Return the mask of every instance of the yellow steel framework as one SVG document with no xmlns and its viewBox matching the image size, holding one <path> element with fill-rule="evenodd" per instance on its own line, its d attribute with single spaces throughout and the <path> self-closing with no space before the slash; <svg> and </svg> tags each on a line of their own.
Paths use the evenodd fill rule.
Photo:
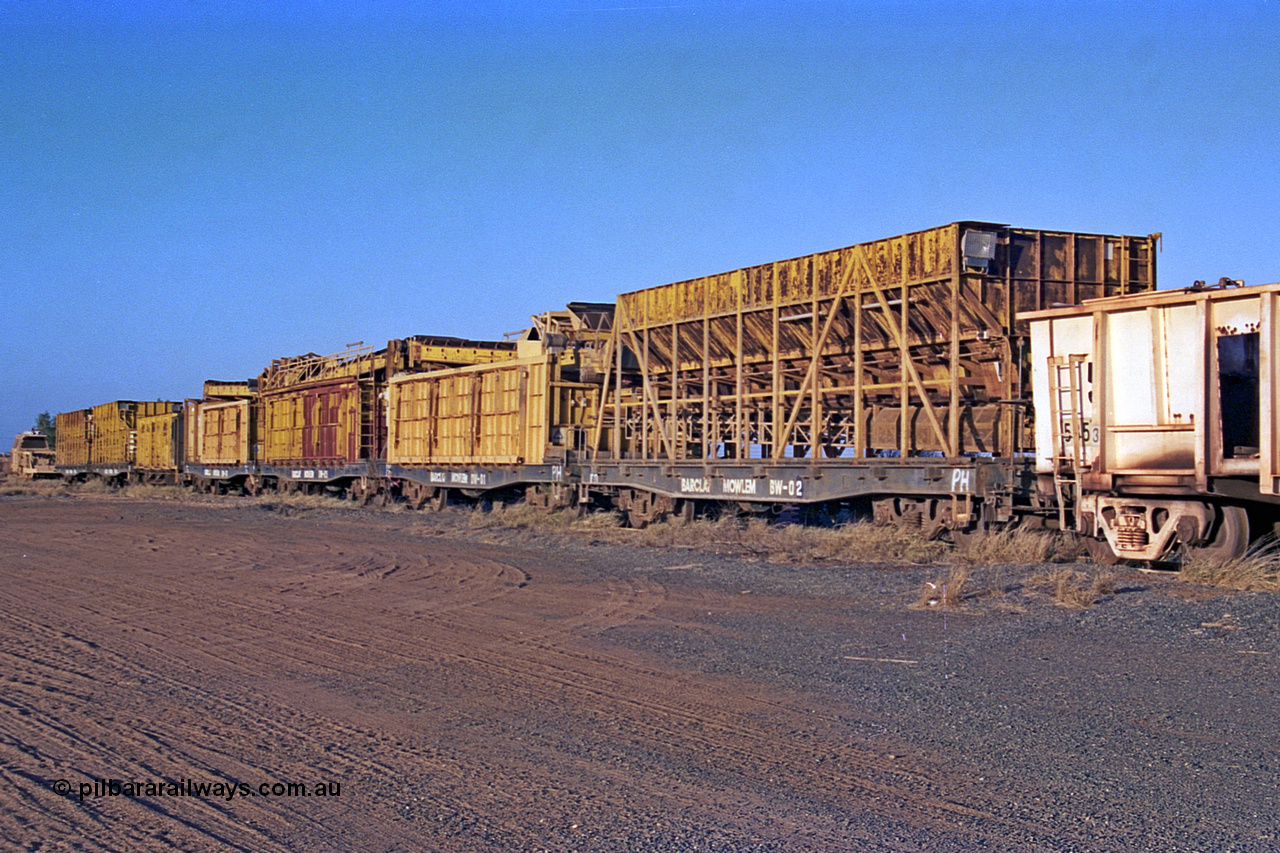
<svg viewBox="0 0 1280 853">
<path fill-rule="evenodd" d="M 1145 291 L 1154 287 L 1156 236 L 1132 237 L 1020 230 L 987 223 L 962 222 L 897 237 L 620 295 L 606 356 L 605 401 L 592 443 L 597 452 L 617 458 L 709 459 L 914 455 L 926 450 L 955 458 L 965 453 L 1016 454 L 1028 443 L 1017 402 L 1030 399 L 1025 331 L 1017 322 L 1018 312 L 1095 297 Z"/>
</svg>

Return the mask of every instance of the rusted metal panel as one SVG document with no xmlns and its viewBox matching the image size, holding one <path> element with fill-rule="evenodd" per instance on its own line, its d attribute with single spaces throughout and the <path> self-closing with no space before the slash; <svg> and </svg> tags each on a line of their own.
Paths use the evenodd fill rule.
<svg viewBox="0 0 1280 853">
<path fill-rule="evenodd" d="M 272 464 L 299 462 L 329 462 L 346 464 L 370 458 L 369 431 L 375 427 L 373 405 L 364 394 L 360 383 L 354 380 L 338 380 L 294 390 L 263 396 L 266 429 L 263 445 L 263 461 Z"/>
<path fill-rule="evenodd" d="M 386 375 L 405 366 L 407 347 L 404 341 L 393 341 L 386 349 L 376 352 L 362 345 L 351 345 L 346 351 L 330 356 L 308 355 L 275 360 L 258 379 L 262 412 L 262 461 L 269 464 L 345 464 L 382 457 L 386 433 L 383 393 Z"/>
<path fill-rule="evenodd" d="M 134 407 L 130 401 L 115 401 L 97 405 L 92 408 L 92 422 L 89 460 L 91 464 L 127 465 L 134 461 L 136 449 L 136 424 Z"/>
<path fill-rule="evenodd" d="M 934 229 L 625 294 L 618 297 L 603 418 L 592 444 L 600 454 L 625 458 L 706 459 L 862 456 L 896 451 L 897 455 L 987 453 L 1012 457 L 1032 446 L 1026 412 L 1031 390 L 1027 329 L 1020 313 L 1087 297 L 1141 292 L 1154 288 L 1156 238 L 1035 231 L 987 223 L 961 222 Z M 884 425 L 893 423 L 898 434 L 890 445 Z"/>
<path fill-rule="evenodd" d="M 128 401 L 117 401 L 93 406 L 91 412 L 90 464 L 126 465 L 133 462 L 136 448 L 135 421 L 132 408 Z"/>
<path fill-rule="evenodd" d="M 131 465 L 136 463 L 138 446 L 137 430 L 139 418 L 171 413 L 180 410 L 181 404 L 165 401 L 135 401 L 121 400 L 94 406 L 91 411 L 89 463 L 101 465 Z"/>
<path fill-rule="evenodd" d="M 489 367 L 453 369 L 406 376 L 393 380 L 390 388 L 391 432 L 389 436 L 388 463 L 406 465 L 435 464 L 540 464 L 547 439 L 547 357 L 528 358 Z"/>
<path fill-rule="evenodd" d="M 253 397 L 257 389 L 257 379 L 248 380 L 206 380 L 203 385 L 203 394 L 205 399 L 245 399 Z"/>
<path fill-rule="evenodd" d="M 386 397 L 388 380 L 393 376 L 454 369 L 466 366 L 508 365 L 530 349 L 541 353 L 542 345 L 524 341 L 473 341 L 450 337 L 418 336 L 389 342 L 386 348 L 375 352 L 362 345 L 350 345 L 346 351 L 329 356 L 307 355 L 277 360 L 258 378 L 264 425 L 262 461 L 269 464 L 349 464 L 385 458 L 387 443 Z M 474 408 L 490 414 L 472 426 L 463 425 L 461 416 L 442 421 L 440 438 L 454 455 L 514 456 L 500 431 L 512 426 L 495 413 L 505 405 L 510 389 L 493 386 L 506 374 L 496 373 L 476 385 L 473 392 L 483 398 Z M 462 405 L 451 398 L 451 407 Z"/>
</svg>

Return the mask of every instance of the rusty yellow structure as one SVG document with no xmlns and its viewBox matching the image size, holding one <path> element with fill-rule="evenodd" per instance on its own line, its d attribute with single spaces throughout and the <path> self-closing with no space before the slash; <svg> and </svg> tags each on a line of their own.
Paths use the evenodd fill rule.
<svg viewBox="0 0 1280 853">
<path fill-rule="evenodd" d="M 256 460 L 258 420 L 255 416 L 261 409 L 253 406 L 250 399 L 228 400 L 187 400 L 185 407 L 186 458 L 190 462 L 201 465 L 228 466 L 248 465 Z"/>
<path fill-rule="evenodd" d="M 992 223 L 961 222 L 901 236 L 619 295 L 602 408 L 593 445 L 602 458 L 688 460 L 914 456 L 926 451 L 953 459 L 969 453 L 1012 456 L 1032 447 L 1030 425 L 1023 416 L 1030 397 L 1029 350 L 1020 313 L 1096 297 L 1142 292 L 1154 288 L 1158 235 L 1134 237 L 1018 229 Z"/>
<path fill-rule="evenodd" d="M 181 437 L 180 414 L 183 404 L 167 401 L 134 401 L 122 400 L 97 405 L 91 408 L 58 414 L 55 419 L 56 428 L 65 440 L 60 437 L 55 451 L 56 465 L 60 473 L 71 476 L 98 474 L 110 477 L 127 477 L 138 471 L 148 471 L 171 478 L 176 474 L 181 458 Z"/>
</svg>

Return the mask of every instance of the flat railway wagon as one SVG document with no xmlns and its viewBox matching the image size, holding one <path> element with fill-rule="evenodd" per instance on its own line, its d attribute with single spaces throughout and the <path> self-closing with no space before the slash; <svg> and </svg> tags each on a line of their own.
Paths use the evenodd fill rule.
<svg viewBox="0 0 1280 853">
<path fill-rule="evenodd" d="M 603 364 L 600 357 L 612 333 L 612 304 L 571 303 L 566 309 L 534 316 L 534 325 L 517 340 L 513 358 L 461 367 L 402 374 L 389 382 L 387 471 L 391 488 L 416 506 L 444 507 L 451 493 L 475 500 L 501 492 L 522 491 L 528 500 L 548 509 L 577 505 L 579 492 L 575 487 L 578 456 L 585 452 L 598 415 Z"/>
<path fill-rule="evenodd" d="M 695 513 L 701 504 L 729 502 L 751 512 L 776 512 L 790 505 L 831 512 L 851 503 L 870 504 L 878 521 L 922 526 L 931 536 L 951 528 L 956 536 L 1013 520 L 1015 513 L 1046 515 L 1046 498 L 1035 488 L 1030 346 L 1023 313 L 1098 297 L 1135 294 L 1155 289 L 1158 234 L 1142 237 L 1029 230 L 982 222 L 958 222 L 925 231 L 619 295 L 589 451 L 580 456 L 583 491 L 610 499 L 638 526 L 673 512 Z"/>
<path fill-rule="evenodd" d="M 257 380 L 242 381 L 205 381 L 202 399 L 189 399 L 184 402 L 183 425 L 185 451 L 182 469 L 182 481 L 199 491 L 224 491 L 233 488 L 255 495 L 261 490 L 262 481 L 257 466 L 260 444 L 262 407 L 255 404 Z"/>
<path fill-rule="evenodd" d="M 1084 535 L 1096 559 L 1160 562 L 1197 552 L 1220 558 L 1243 555 L 1252 535 L 1274 532 L 1280 509 L 1280 283 L 1243 287 L 1225 278 L 1218 285 L 1086 301 L 1083 305 L 1030 314 L 1037 421 L 1037 472 L 1044 490 L 1052 493 L 1062 526 Z"/>
<path fill-rule="evenodd" d="M 55 422 L 60 437 L 55 448 L 55 468 L 61 476 L 74 479 L 96 476 L 121 482 L 174 482 L 181 458 L 181 446 L 177 416 L 182 404 L 168 401 L 137 401 L 121 400 L 56 415 Z M 145 451 L 139 460 L 140 440 Z M 140 423 L 144 431 L 140 439 Z"/>
<path fill-rule="evenodd" d="M 204 399 L 186 401 L 187 458 L 183 466 L 184 479 L 200 490 L 256 494 L 264 490 L 341 494 L 367 502 L 390 495 L 391 484 L 386 475 L 388 379 L 403 374 L 504 361 L 516 357 L 517 342 L 476 342 L 453 337 L 417 336 L 389 342 L 381 351 L 357 343 L 329 357 L 313 354 L 277 359 L 255 379 L 245 383 L 207 382 Z"/>
</svg>

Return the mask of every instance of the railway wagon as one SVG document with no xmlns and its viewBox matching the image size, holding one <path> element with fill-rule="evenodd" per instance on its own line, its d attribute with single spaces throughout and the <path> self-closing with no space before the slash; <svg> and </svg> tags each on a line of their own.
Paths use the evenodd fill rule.
<svg viewBox="0 0 1280 853">
<path fill-rule="evenodd" d="M 352 347 L 333 356 L 308 355 L 275 360 L 259 378 L 259 389 L 264 412 L 261 462 L 277 468 L 311 466 L 341 470 L 367 459 L 375 458 L 382 438 L 378 417 L 381 412 L 378 399 L 385 376 L 385 365 L 371 347 Z M 284 480 L 302 479 L 286 474 Z"/>
<path fill-rule="evenodd" d="M 1143 237 L 1031 230 L 984 222 L 959 222 L 892 238 L 623 294 L 617 300 L 611 355 L 585 479 L 640 523 L 701 500 L 736 501 L 749 510 L 874 498 L 877 519 L 963 530 L 984 521 L 1008 521 L 1014 504 L 1034 504 L 1030 348 L 1023 313 L 1089 298 L 1139 293 L 1155 289 L 1157 234 Z"/>
<path fill-rule="evenodd" d="M 57 414 L 55 423 L 60 435 L 55 452 L 55 467 L 62 476 L 72 478 L 93 475 L 122 480 L 128 479 L 131 474 L 164 476 L 175 473 L 177 448 L 171 446 L 161 452 L 153 447 L 159 440 L 153 431 L 149 440 L 147 465 L 158 464 L 156 469 L 138 465 L 139 419 L 158 418 L 180 412 L 181 404 L 168 401 L 137 401 L 121 400 L 97 405 L 92 408 Z M 162 458 L 165 452 L 169 454 L 168 461 Z M 168 428 L 177 429 L 171 421 Z"/>
<path fill-rule="evenodd" d="M 1037 471 L 1044 491 L 1053 493 L 1062 525 L 1083 533 L 1097 559 L 1159 562 L 1196 551 L 1223 558 L 1243 554 L 1252 534 L 1271 532 L 1280 516 L 1280 299 L 1280 283 L 1243 287 L 1225 278 L 1216 285 L 1105 299 L 1030 315 L 1037 419 Z"/>
<path fill-rule="evenodd" d="M 497 490 L 524 488 L 529 499 L 545 507 L 564 507 L 576 501 L 571 464 L 585 448 L 598 411 L 602 349 L 610 333 L 612 305 L 572 302 L 564 311 L 539 315 L 517 343 L 516 358 L 502 362 L 400 375 L 389 382 L 387 474 L 413 506 L 444 506 L 452 490 L 472 498 Z"/>
<path fill-rule="evenodd" d="M 209 380 L 204 383 L 202 399 L 185 400 L 183 418 L 184 444 L 183 481 L 200 491 L 224 491 L 228 488 L 238 488 L 250 494 L 257 494 L 261 489 L 262 480 L 257 468 L 260 443 L 262 408 L 255 404 L 257 379 L 242 381 L 227 381 Z"/>
<path fill-rule="evenodd" d="M 516 357 L 517 342 L 480 342 L 441 336 L 418 336 L 390 341 L 385 349 L 376 351 L 359 343 L 329 357 L 312 354 L 275 360 L 255 381 L 248 399 L 208 398 L 214 389 L 206 388 L 206 400 L 191 403 L 189 410 L 197 418 L 188 429 L 200 432 L 200 446 L 188 459 L 185 472 L 198 486 L 217 489 L 240 488 L 251 493 L 266 489 L 340 492 L 364 500 L 388 494 L 385 467 L 387 433 L 386 400 L 388 380 L 396 375 L 473 364 L 488 364 Z"/>
</svg>

